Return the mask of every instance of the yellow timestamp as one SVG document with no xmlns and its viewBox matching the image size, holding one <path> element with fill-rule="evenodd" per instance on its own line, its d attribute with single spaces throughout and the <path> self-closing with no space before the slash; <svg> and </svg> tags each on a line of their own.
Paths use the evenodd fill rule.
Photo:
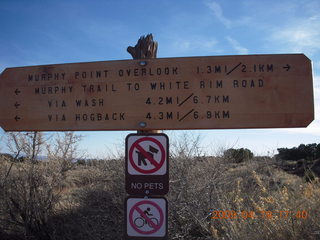
<svg viewBox="0 0 320 240">
<path fill-rule="evenodd" d="M 251 211 L 246 211 L 246 210 L 239 212 L 237 212 L 233 210 L 214 210 L 210 212 L 211 215 L 211 219 L 232 219 L 258 219 L 258 218 L 262 219 L 283 218 L 287 218 L 291 217 L 299 219 L 307 219 L 309 215 L 308 211 L 304 210 L 291 211 L 287 210 L 279 210 Z"/>
</svg>

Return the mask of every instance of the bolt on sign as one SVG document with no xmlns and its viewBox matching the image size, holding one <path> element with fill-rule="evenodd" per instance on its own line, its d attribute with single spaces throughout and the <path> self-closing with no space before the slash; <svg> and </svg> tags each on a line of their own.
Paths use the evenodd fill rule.
<svg viewBox="0 0 320 240">
<path fill-rule="evenodd" d="M 140 198 L 128 197 L 125 202 L 125 218 L 126 216 L 125 224 L 125 239 L 136 240 L 153 239 L 157 239 L 162 240 L 167 239 L 168 223 L 168 204 L 166 198 Z"/>
<path fill-rule="evenodd" d="M 125 172 L 126 192 L 132 195 L 164 195 L 168 193 L 169 187 L 169 162 L 168 158 L 169 154 L 169 141 L 167 135 L 163 134 L 129 134 L 126 138 L 126 153 L 125 162 L 126 168 Z"/>
<path fill-rule="evenodd" d="M 0 126 L 7 131 L 26 131 L 105 130 L 202 129 L 265 128 L 306 127 L 314 120 L 312 75 L 311 62 L 304 54 L 280 54 L 278 55 L 252 55 L 173 58 L 95 62 L 62 64 L 9 68 L 5 69 L 0 76 Z"/>
</svg>

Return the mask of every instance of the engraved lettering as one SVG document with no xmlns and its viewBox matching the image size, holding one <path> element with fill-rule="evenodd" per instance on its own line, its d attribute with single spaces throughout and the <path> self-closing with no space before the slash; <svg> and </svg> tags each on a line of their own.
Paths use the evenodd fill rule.
<svg viewBox="0 0 320 240">
<path fill-rule="evenodd" d="M 61 94 L 72 93 L 73 91 L 73 86 L 52 86 L 54 87 L 49 86 L 47 87 L 37 87 L 33 89 L 35 89 L 34 92 L 36 95 L 40 94 L 44 95 L 49 94 L 56 94 L 54 95 Z"/>
</svg>

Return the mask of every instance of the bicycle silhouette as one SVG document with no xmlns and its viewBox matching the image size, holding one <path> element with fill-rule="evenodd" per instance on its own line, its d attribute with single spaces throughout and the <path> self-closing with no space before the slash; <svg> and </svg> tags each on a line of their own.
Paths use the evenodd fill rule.
<svg viewBox="0 0 320 240">
<path fill-rule="evenodd" d="M 150 223 L 150 222 L 149 222 L 142 217 L 137 217 L 136 219 L 135 217 L 134 223 L 136 227 L 140 228 L 146 225 L 147 224 L 150 228 L 154 228 L 153 227 Z M 152 217 L 148 219 L 150 219 L 150 220 L 154 225 L 158 225 L 159 222 L 157 218 Z"/>
</svg>

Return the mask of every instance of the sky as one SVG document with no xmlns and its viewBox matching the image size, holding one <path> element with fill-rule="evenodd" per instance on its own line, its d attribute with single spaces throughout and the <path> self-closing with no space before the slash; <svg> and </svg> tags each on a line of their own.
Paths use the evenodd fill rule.
<svg viewBox="0 0 320 240">
<path fill-rule="evenodd" d="M 172 142 L 185 134 L 191 137 L 200 136 L 202 151 L 208 155 L 220 153 L 221 149 L 249 147 L 256 155 L 272 155 L 277 153 L 277 148 L 298 146 L 300 144 L 320 143 L 320 13 L 320 0 L 267 0 L 263 1 L 249 0 L 236 1 L 232 0 L 134 0 L 119 0 L 115 1 L 103 0 L 92 1 L 86 0 L 63 0 L 59 1 L 37 0 L 0 0 L 0 72 L 9 67 L 66 63 L 132 59 L 126 51 L 126 47 L 135 45 L 140 36 L 152 33 L 158 44 L 158 58 L 173 57 L 237 55 L 292 53 L 303 53 L 312 60 L 315 108 L 315 119 L 307 128 L 219 130 L 165 131 Z M 124 151 L 124 140 L 129 131 L 114 131 L 94 132 L 76 132 L 84 136 L 79 146 L 88 156 L 102 158 L 114 151 Z M 0 129 L 0 152 L 8 151 L 5 144 L 4 131 Z"/>
</svg>

